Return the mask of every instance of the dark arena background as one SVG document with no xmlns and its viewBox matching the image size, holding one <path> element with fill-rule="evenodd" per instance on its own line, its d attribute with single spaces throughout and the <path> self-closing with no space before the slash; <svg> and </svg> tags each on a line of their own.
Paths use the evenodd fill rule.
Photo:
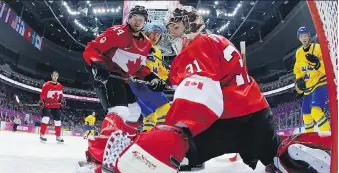
<svg viewBox="0 0 339 173">
<path fill-rule="evenodd" d="M 85 159 L 84 153 L 87 147 L 87 139 L 83 138 L 85 131 L 85 118 L 93 112 L 96 113 L 95 136 L 99 135 L 105 113 L 94 91 L 90 77 L 82 54 L 86 45 L 112 25 L 125 24 L 126 10 L 139 3 L 144 4 L 149 12 L 148 24 L 145 28 L 151 24 L 163 25 L 163 19 L 168 7 L 161 7 L 162 3 L 186 5 L 195 7 L 203 17 L 208 32 L 214 34 L 221 35 L 228 39 L 240 50 L 240 42 L 245 42 L 246 50 L 245 61 L 249 74 L 256 80 L 272 109 L 274 116 L 274 122 L 278 135 L 291 135 L 305 132 L 302 111 L 302 97 L 296 92 L 295 87 L 296 78 L 294 72 L 296 50 L 302 46 L 297 36 L 297 30 L 304 25 L 310 33 L 311 40 L 320 44 L 326 69 L 329 97 L 326 97 L 326 105 L 323 111 L 330 122 L 332 135 L 331 166 L 331 173 L 337 172 L 337 126 L 338 116 L 337 89 L 338 11 L 338 1 L 263 0 L 258 1 L 252 0 L 240 1 L 228 0 L 224 1 L 204 0 L 182 0 L 171 3 L 173 1 L 147 1 L 93 0 L 86 1 L 78 0 L 0 0 L 0 173 L 68 173 L 75 172 L 76 162 Z M 60 75 L 58 80 L 64 87 L 63 93 L 67 104 L 61 108 L 62 135 L 65 140 L 65 145 L 57 145 L 54 141 L 54 122 L 50 120 L 47 132 L 48 144 L 39 143 L 39 132 L 41 120 L 41 109 L 39 103 L 41 88 L 45 82 L 51 80 L 50 76 L 53 71 L 57 71 Z M 206 172 L 261 173 L 265 172 L 265 167 L 260 163 L 254 171 L 243 164 L 238 153 L 224 155 L 206 162 L 205 168 L 196 172 Z M 158 45 L 168 69 L 176 55 L 167 37 L 163 36 Z M 174 94 L 174 90 L 164 90 L 166 95 L 172 102 Z M 15 119 L 21 120 L 16 132 L 12 132 Z"/>
</svg>

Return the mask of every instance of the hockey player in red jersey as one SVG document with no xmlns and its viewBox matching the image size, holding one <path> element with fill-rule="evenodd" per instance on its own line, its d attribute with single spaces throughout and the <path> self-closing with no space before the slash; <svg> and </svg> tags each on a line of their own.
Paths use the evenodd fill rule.
<svg viewBox="0 0 339 173">
<path fill-rule="evenodd" d="M 201 33 L 205 26 L 201 16 L 191 7 L 180 7 L 168 13 L 164 20 L 177 54 L 171 65 L 170 76 L 171 83 L 177 86 L 174 95 L 174 101 L 167 115 L 165 125 L 159 125 L 149 132 L 141 133 L 132 142 L 124 132 L 117 132 L 112 134 L 107 143 L 104 156 L 105 169 L 113 172 L 130 173 L 134 172 L 143 173 L 159 172 L 166 173 L 174 173 L 178 171 L 185 154 L 192 166 L 202 163 L 212 158 L 228 153 L 239 153 L 243 159 L 244 163 L 255 169 L 257 162 L 261 161 L 264 165 L 271 165 L 279 144 L 279 138 L 275 131 L 271 110 L 257 83 L 250 77 L 239 53 L 232 43 L 222 36 Z"/>
<path fill-rule="evenodd" d="M 204 24 L 200 15 L 192 8 L 181 7 L 169 12 L 165 20 L 167 28 L 171 36 L 178 54 L 172 63 L 170 73 L 170 77 L 172 84 L 177 86 L 174 96 L 174 102 L 167 115 L 166 124 L 157 126 L 149 132 L 141 133 L 135 137 L 133 141 L 123 132 L 119 131 L 112 134 L 107 143 L 104 156 L 104 172 L 129 173 L 149 173 L 153 172 L 172 173 L 178 172 L 181 162 L 186 154 L 190 165 L 196 165 L 226 153 L 239 153 L 246 164 L 255 169 L 257 162 L 261 161 L 266 167 L 272 165 L 274 158 L 281 163 L 286 163 L 281 155 L 287 152 L 283 144 L 277 153 L 280 142 L 273 124 L 273 117 L 268 104 L 256 82 L 247 74 L 247 70 L 237 49 L 224 37 L 217 35 L 200 33 L 204 28 Z M 302 137 L 300 141 L 288 138 L 285 142 L 302 144 L 307 139 Z M 304 147 L 299 151 L 314 151 L 312 148 Z M 296 145 L 291 145 L 292 150 Z"/>
<path fill-rule="evenodd" d="M 65 106 L 66 102 L 63 97 L 63 86 L 57 81 L 59 76 L 58 72 L 54 71 L 51 75 L 52 80 L 50 81 L 45 82 L 43 86 L 42 85 L 42 90 L 40 94 L 40 99 L 39 103 L 41 108 L 42 118 L 40 126 L 40 139 L 43 143 L 47 141 L 47 139 L 45 136 L 46 131 L 49 123 L 50 117 L 51 114 L 52 116 L 54 121 L 55 129 L 56 139 L 58 143 L 63 143 L 64 141 L 62 137 L 61 136 L 61 113 L 60 109 L 64 104 Z"/>
<path fill-rule="evenodd" d="M 108 139 L 103 156 L 103 172 L 128 173 L 177 173 L 180 168 L 180 164 L 185 156 L 189 159 L 189 164 L 193 166 L 204 162 L 212 158 L 228 153 L 239 153 L 245 163 L 254 170 L 258 161 L 267 166 L 273 165 L 274 160 L 284 163 L 284 158 L 279 155 L 285 153 L 286 148 L 278 149 L 281 140 L 276 133 L 273 122 L 273 117 L 268 104 L 257 83 L 247 74 L 247 70 L 237 49 L 224 37 L 217 35 L 201 33 L 204 28 L 204 24 L 200 15 L 191 7 L 179 7 L 168 13 L 165 19 L 166 26 L 173 40 L 178 54 L 172 63 L 170 73 L 170 77 L 172 84 L 177 86 L 174 95 L 174 101 L 167 115 L 165 125 L 158 125 L 148 132 L 143 132 L 132 138 L 123 131 L 115 131 Z M 305 142 L 305 138 L 299 141 L 291 139 L 297 143 Z M 305 147 L 303 151 L 315 151 Z M 291 148 L 296 147 L 291 144 Z"/>
<path fill-rule="evenodd" d="M 149 53 L 152 46 L 150 41 L 141 31 L 147 21 L 148 15 L 146 9 L 142 6 L 134 6 L 129 13 L 127 24 L 121 25 L 114 25 L 100 35 L 94 40 L 88 44 L 83 54 L 84 59 L 90 67 L 90 74 L 93 79 L 93 86 L 107 114 L 102 124 L 101 135 L 93 140 L 89 140 L 89 147 L 87 153 L 88 160 L 95 161 L 99 167 L 103 159 L 103 154 L 107 139 L 115 130 L 121 130 L 132 135 L 136 133 L 137 122 L 141 113 L 140 107 L 138 105 L 135 97 L 132 93 L 126 81 L 110 77 L 111 74 L 117 76 L 124 77 L 128 77 L 132 76 L 144 80 L 149 81 L 153 84 L 150 88 L 154 91 L 161 91 L 165 88 L 166 84 L 163 80 L 159 79 L 156 75 L 150 72 L 146 65 L 146 58 Z"/>
</svg>

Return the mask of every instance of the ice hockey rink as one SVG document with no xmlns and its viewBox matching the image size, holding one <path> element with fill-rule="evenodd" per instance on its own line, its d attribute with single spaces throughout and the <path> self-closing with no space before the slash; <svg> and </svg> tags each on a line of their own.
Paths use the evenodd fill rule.
<svg viewBox="0 0 339 173">
<path fill-rule="evenodd" d="M 75 173 L 76 167 L 76 163 L 80 160 L 84 160 L 85 158 L 84 152 L 87 147 L 87 140 L 82 139 L 81 137 L 65 136 L 65 144 L 57 144 L 55 140 L 55 136 L 51 135 L 47 135 L 48 141 L 46 144 L 40 143 L 38 136 L 38 134 L 31 134 L 19 132 L 0 131 L 0 173 Z M 257 169 L 253 171 L 239 160 L 235 162 L 228 162 L 226 158 L 222 159 L 213 159 L 207 162 L 204 170 L 194 171 L 196 173 L 251 173 L 249 172 L 258 173 L 265 173 L 263 164 L 258 164 Z"/>
</svg>

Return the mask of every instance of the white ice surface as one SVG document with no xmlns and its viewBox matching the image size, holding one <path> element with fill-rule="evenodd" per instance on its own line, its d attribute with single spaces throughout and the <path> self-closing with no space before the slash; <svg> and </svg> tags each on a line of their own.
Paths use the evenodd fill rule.
<svg viewBox="0 0 339 173">
<path fill-rule="evenodd" d="M 40 143 L 38 134 L 30 134 L 17 132 L 17 133 L 4 131 L 0 131 L 0 173 L 75 173 L 76 163 L 80 160 L 85 160 L 85 156 L 84 152 L 87 147 L 87 141 L 79 137 L 74 137 L 64 136 L 65 144 L 56 144 L 55 136 L 49 135 L 47 137 L 49 141 L 45 144 Z M 242 163 L 242 160 L 232 163 L 231 163 L 213 159 L 205 163 L 205 170 L 195 171 L 193 173 L 265 173 L 263 164 L 258 164 L 257 169 L 254 171 Z"/>
</svg>

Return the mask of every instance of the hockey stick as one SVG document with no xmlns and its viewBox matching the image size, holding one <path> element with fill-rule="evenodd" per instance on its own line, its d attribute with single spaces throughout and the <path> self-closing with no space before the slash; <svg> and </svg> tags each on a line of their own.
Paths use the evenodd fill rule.
<svg viewBox="0 0 339 173">
<path fill-rule="evenodd" d="M 158 57 L 154 55 L 151 55 L 154 57 L 161 61 L 162 61 L 163 64 L 168 68 L 170 68 L 170 65 L 166 62 L 164 61 L 166 60 L 161 59 Z"/>
<path fill-rule="evenodd" d="M 149 86 L 153 86 L 151 82 L 137 79 L 131 78 L 127 78 L 111 74 L 110 73 L 110 77 L 117 79 L 119 79 L 127 81 L 136 83 L 141 84 L 147 85 Z M 170 86 L 166 85 L 165 89 L 169 90 L 173 90 L 174 89 Z"/>
<path fill-rule="evenodd" d="M 19 97 L 16 95 L 14 95 L 15 99 L 15 100 L 18 104 L 20 107 L 26 106 L 31 107 L 38 107 L 41 105 L 37 104 L 22 104 L 20 101 Z"/>
<path fill-rule="evenodd" d="M 317 42 L 317 35 L 315 35 L 315 37 L 313 41 L 314 41 L 313 44 L 311 55 L 314 55 L 314 52 L 315 46 Z M 305 71 L 306 75 L 308 71 L 308 67 L 306 67 L 306 73 Z M 310 43 L 310 47 L 311 45 L 313 43 Z"/>
</svg>

